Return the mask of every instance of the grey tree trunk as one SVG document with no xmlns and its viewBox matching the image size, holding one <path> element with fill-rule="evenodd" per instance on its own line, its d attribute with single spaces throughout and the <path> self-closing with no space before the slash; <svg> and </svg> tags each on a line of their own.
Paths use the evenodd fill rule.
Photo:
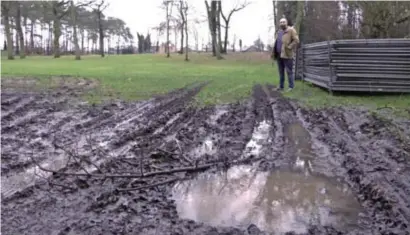
<svg viewBox="0 0 410 235">
<path fill-rule="evenodd" d="M 185 27 L 186 40 L 185 45 L 185 61 L 189 61 L 188 54 L 188 26 L 187 11 L 188 6 L 186 5 L 188 4 L 186 1 L 185 5 L 186 3 L 185 18 L 185 23 L 184 21 Z"/>
<path fill-rule="evenodd" d="M 7 43 L 7 52 L 8 56 L 7 56 L 9 60 L 13 60 L 14 59 L 13 50 L 12 33 L 11 35 L 9 16 L 10 10 L 10 2 L 4 2 L 4 0 L 1 4 L 1 8 L 4 26 L 5 27 L 5 31 Z"/>
<path fill-rule="evenodd" d="M 222 45 L 221 24 L 220 18 L 221 14 L 221 1 L 218 1 L 217 4 L 216 23 L 218 39 L 219 51 L 220 52 L 224 51 L 223 50 Z"/>
<path fill-rule="evenodd" d="M 16 41 L 17 45 L 19 44 L 20 48 L 20 52 L 19 54 L 21 59 L 24 59 L 26 55 L 25 54 L 24 36 L 21 24 L 21 13 L 20 2 L 16 2 L 15 1 L 17 10 L 16 19 L 16 27 L 18 38 L 20 40 Z"/>
<path fill-rule="evenodd" d="M 170 2 L 168 0 L 166 3 L 166 25 L 167 23 L 166 30 L 167 30 L 166 35 L 167 33 L 166 38 L 167 38 L 165 48 L 167 56 L 165 57 L 169 58 L 170 56 L 170 49 L 169 45 L 170 39 L 170 15 L 169 10 L 170 12 L 169 6 Z"/>
<path fill-rule="evenodd" d="M 61 34 L 61 28 L 60 19 L 56 18 L 55 18 L 53 22 L 53 30 L 54 38 L 53 42 L 54 54 L 54 58 L 60 58 L 60 46 L 59 41 Z"/>
<path fill-rule="evenodd" d="M 102 22 L 102 12 L 100 11 L 98 11 L 98 21 L 99 33 L 99 37 L 100 51 L 101 57 L 105 57 L 104 48 L 104 32 Z"/>
<path fill-rule="evenodd" d="M 76 7 L 74 3 L 74 0 L 71 0 L 71 15 L 73 31 L 73 39 L 75 50 L 75 60 L 81 60 L 81 53 L 78 41 L 77 31 L 76 18 Z"/>
</svg>

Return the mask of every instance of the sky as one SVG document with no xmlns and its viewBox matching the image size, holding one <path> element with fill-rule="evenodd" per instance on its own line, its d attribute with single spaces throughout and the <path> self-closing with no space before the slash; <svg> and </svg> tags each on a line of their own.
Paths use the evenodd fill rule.
<svg viewBox="0 0 410 235">
<path fill-rule="evenodd" d="M 249 5 L 240 11 L 233 14 L 231 18 L 228 41 L 232 42 L 235 34 L 236 38 L 236 48 L 239 48 L 239 39 L 242 39 L 243 46 L 250 46 L 259 36 L 265 44 L 273 42 L 273 33 L 274 31 L 272 17 L 272 0 L 222 0 L 222 9 L 226 16 L 233 7 L 246 1 Z M 137 32 L 145 34 L 150 31 L 152 40 L 155 43 L 158 39 L 161 43 L 166 41 L 165 35 L 159 36 L 153 28 L 165 21 L 166 14 L 165 10 L 160 7 L 163 0 L 105 0 L 110 4 L 105 11 L 106 16 L 117 17 L 123 20 L 131 30 L 132 33 L 136 39 Z M 200 50 L 202 44 L 208 43 L 210 39 L 209 29 L 206 21 L 195 25 L 192 23 L 194 19 L 206 20 L 206 9 L 204 0 L 187 0 L 190 7 L 188 11 L 188 21 L 190 33 L 189 38 L 189 43 L 190 47 L 194 47 L 195 41 L 192 31 L 195 28 L 198 33 L 198 39 Z M 173 44 L 175 40 L 175 36 L 171 33 L 170 39 Z M 3 31 L 0 35 L 0 42 L 4 41 Z M 175 7 L 172 14 L 177 12 Z M 224 31 L 222 31 L 222 37 L 224 37 Z M 180 40 L 178 37 L 178 48 Z"/>
<path fill-rule="evenodd" d="M 229 41 L 231 41 L 236 34 L 236 45 L 241 38 L 244 45 L 250 46 L 259 36 L 264 43 L 272 43 L 274 31 L 272 27 L 273 23 L 271 19 L 272 9 L 272 0 L 247 0 L 250 4 L 245 8 L 240 11 L 233 14 L 230 24 Z M 152 36 L 152 40 L 157 41 L 156 31 L 151 28 L 158 26 L 161 22 L 165 21 L 166 11 L 160 8 L 162 0 L 106 0 L 110 4 L 105 13 L 106 15 L 121 18 L 125 22 L 135 36 L 137 32 L 146 34 L 149 30 Z M 199 19 L 201 20 L 206 19 L 206 8 L 203 0 L 187 0 L 190 7 L 188 14 L 188 20 Z M 207 23 L 205 22 L 198 25 L 193 26 L 189 24 L 190 28 L 195 27 L 198 32 L 199 44 L 201 45 L 203 41 L 208 43 L 209 35 L 209 31 Z M 222 6 L 223 12 L 227 15 L 230 10 L 238 3 L 242 3 L 246 0 L 222 0 Z M 190 46 L 195 44 L 194 38 L 191 32 L 189 42 Z M 165 42 L 165 35 L 159 38 L 159 42 Z M 170 37 L 171 42 L 175 41 L 174 37 L 172 34 Z M 176 13 L 175 7 L 172 14 Z"/>
</svg>

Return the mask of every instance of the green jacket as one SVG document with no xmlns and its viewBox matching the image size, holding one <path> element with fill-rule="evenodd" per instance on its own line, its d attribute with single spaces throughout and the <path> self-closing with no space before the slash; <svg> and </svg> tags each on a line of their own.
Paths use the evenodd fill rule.
<svg viewBox="0 0 410 235">
<path fill-rule="evenodd" d="M 274 59 L 280 58 L 289 59 L 293 58 L 294 56 L 294 50 L 296 49 L 296 45 L 299 43 L 299 39 L 298 35 L 296 31 L 293 27 L 288 27 L 282 37 L 282 44 L 281 53 L 279 56 L 275 49 L 276 47 L 277 40 L 275 40 L 274 47 L 273 48 L 272 55 Z M 275 34 L 275 39 L 279 36 L 277 31 Z"/>
</svg>

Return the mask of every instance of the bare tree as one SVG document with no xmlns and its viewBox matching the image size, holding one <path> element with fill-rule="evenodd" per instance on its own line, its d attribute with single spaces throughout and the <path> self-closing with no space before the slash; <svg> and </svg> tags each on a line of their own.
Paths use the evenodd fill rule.
<svg viewBox="0 0 410 235">
<path fill-rule="evenodd" d="M 53 28 L 54 40 L 53 44 L 54 48 L 54 58 L 59 58 L 60 56 L 60 45 L 59 41 L 62 34 L 61 29 L 61 19 L 68 14 L 69 10 L 67 7 L 69 1 L 61 0 L 59 1 L 43 2 L 45 8 L 51 7 L 52 11 L 53 19 Z"/>
<path fill-rule="evenodd" d="M 169 58 L 170 56 L 170 50 L 169 46 L 170 42 L 170 22 L 172 13 L 173 1 L 171 0 L 164 0 L 163 3 L 164 7 L 165 5 L 166 15 L 166 41 L 165 48 L 167 55 L 166 57 Z"/>
<path fill-rule="evenodd" d="M 73 41 L 75 49 L 75 60 L 81 60 L 81 52 L 78 40 L 77 29 L 77 13 L 79 8 L 82 7 L 90 5 L 92 2 L 93 1 L 79 3 L 77 4 L 78 5 L 74 4 L 74 0 L 71 0 L 70 2 L 71 16 L 71 21 L 73 32 Z"/>
<path fill-rule="evenodd" d="M 180 30 L 181 36 L 181 44 L 179 52 L 179 54 L 183 54 L 184 42 L 184 34 L 186 21 L 185 10 L 185 5 L 183 1 L 181 0 L 180 0 L 178 4 L 179 16 L 180 17 L 179 22 L 180 22 L 179 26 L 181 31 Z M 187 37 L 189 36 L 187 35 L 186 35 Z"/>
<path fill-rule="evenodd" d="M 4 23 L 6 37 L 7 43 L 7 48 L 8 58 L 9 60 L 13 60 L 14 59 L 13 50 L 12 33 L 10 27 L 10 11 L 11 3 L 5 1 L 1 3 L 1 11 L 3 19 L 3 23 Z"/>
<path fill-rule="evenodd" d="M 188 54 L 189 53 L 188 50 L 189 49 L 188 46 L 188 12 L 189 6 L 188 8 L 188 3 L 186 0 L 185 2 L 181 1 L 181 5 L 183 5 L 184 19 L 183 17 L 184 21 L 183 23 L 185 27 L 186 40 L 185 45 L 186 45 L 185 50 L 185 61 L 189 61 Z"/>
<path fill-rule="evenodd" d="M 221 9 L 221 14 L 223 21 L 224 19 L 225 27 L 225 35 L 224 44 L 221 52 L 223 53 L 227 53 L 228 38 L 229 26 L 230 21 L 233 14 L 234 13 L 239 11 L 243 9 L 247 6 L 249 5 L 249 3 L 245 1 L 246 2 L 239 3 L 239 2 L 229 11 L 228 15 L 225 15 Z M 221 2 L 218 3 L 221 4 Z"/>
<path fill-rule="evenodd" d="M 105 3 L 105 0 L 100 0 L 94 7 L 94 9 L 93 9 L 97 16 L 98 26 L 99 39 L 100 49 L 100 53 L 101 57 L 103 57 L 105 56 L 104 51 L 104 35 L 103 16 L 103 11 L 110 5 L 107 3 Z"/>
<path fill-rule="evenodd" d="M 217 57 L 218 60 L 223 58 L 221 55 L 220 50 L 220 46 L 217 39 L 217 16 L 219 13 L 218 9 L 218 5 L 216 1 L 211 1 L 211 6 L 209 6 L 209 4 L 207 0 L 205 0 L 206 10 L 207 10 L 208 22 L 209 27 L 212 39 L 213 55 Z"/>
</svg>

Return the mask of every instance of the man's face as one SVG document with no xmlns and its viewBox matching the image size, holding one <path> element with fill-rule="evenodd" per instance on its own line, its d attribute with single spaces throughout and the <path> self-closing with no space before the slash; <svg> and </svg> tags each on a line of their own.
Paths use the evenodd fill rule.
<svg viewBox="0 0 410 235">
<path fill-rule="evenodd" d="M 285 19 L 281 19 L 279 23 L 281 29 L 283 29 L 283 30 L 287 28 L 287 20 Z"/>
</svg>

